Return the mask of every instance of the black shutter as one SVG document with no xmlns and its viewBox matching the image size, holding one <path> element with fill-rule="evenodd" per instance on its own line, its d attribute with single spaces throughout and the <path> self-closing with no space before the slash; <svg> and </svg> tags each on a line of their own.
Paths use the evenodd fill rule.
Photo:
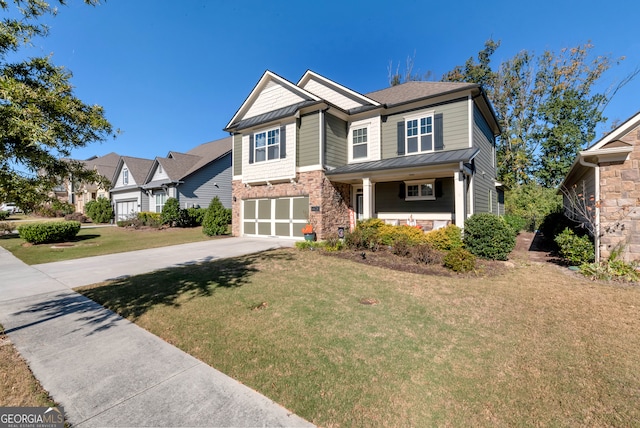
<svg viewBox="0 0 640 428">
<path fill-rule="evenodd" d="M 400 182 L 399 185 L 399 195 L 398 195 L 400 199 L 405 199 L 406 193 L 405 194 L 406 189 L 406 185 L 404 182 Z"/>
<path fill-rule="evenodd" d="M 443 115 L 444 114 L 440 113 L 435 115 L 434 120 L 434 138 L 435 136 L 434 150 L 438 151 L 444 149 L 443 133 Z"/>
<path fill-rule="evenodd" d="M 280 129 L 280 158 L 282 159 L 286 158 L 286 126 L 281 126 Z"/>
<path fill-rule="evenodd" d="M 254 162 L 254 139 L 253 134 L 250 135 L 249 146 L 249 164 L 255 163 Z"/>
<path fill-rule="evenodd" d="M 436 199 L 437 198 L 441 198 L 443 195 L 443 183 L 441 179 L 436 179 L 435 182 L 434 187 L 435 187 L 434 191 Z"/>
<path fill-rule="evenodd" d="M 398 156 L 401 156 L 405 154 L 405 121 L 401 121 L 397 123 L 397 152 Z"/>
</svg>

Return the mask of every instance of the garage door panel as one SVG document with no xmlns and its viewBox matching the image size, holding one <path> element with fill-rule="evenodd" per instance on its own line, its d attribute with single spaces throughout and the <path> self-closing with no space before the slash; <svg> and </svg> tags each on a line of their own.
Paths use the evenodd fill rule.
<svg viewBox="0 0 640 428">
<path fill-rule="evenodd" d="M 249 235 L 291 237 L 303 237 L 301 230 L 305 223 L 309 212 L 309 199 L 307 195 L 303 197 L 289 197 L 265 199 L 256 199 L 243 201 L 243 233 Z"/>
</svg>

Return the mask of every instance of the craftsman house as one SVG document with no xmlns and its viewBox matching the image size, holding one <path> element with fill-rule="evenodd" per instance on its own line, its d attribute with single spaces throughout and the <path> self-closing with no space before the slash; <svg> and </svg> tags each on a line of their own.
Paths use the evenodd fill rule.
<svg viewBox="0 0 640 428">
<path fill-rule="evenodd" d="M 153 160 L 122 156 L 116 168 L 112 182 L 111 196 L 115 214 L 117 220 L 123 220 L 143 211 L 161 212 L 166 200 L 171 197 L 176 198 L 182 208 L 200 207 L 207 208 L 216 195 L 225 207 L 231 208 L 231 137 L 221 139 L 203 144 L 185 153 L 172 151 L 165 157 L 157 157 Z"/>
<path fill-rule="evenodd" d="M 308 70 L 297 85 L 267 70 L 225 128 L 233 137 L 233 235 L 301 237 L 303 225 L 311 223 L 319 238 L 337 234 L 340 229 L 350 229 L 357 220 L 376 217 L 394 224 L 405 224 L 410 217 L 426 230 L 452 223 L 462 226 L 466 218 L 476 212 L 503 213 L 502 188 L 496 181 L 496 137 L 500 131 L 494 112 L 482 88 L 476 84 L 444 82 L 410 82 L 366 94 L 361 94 Z"/>
<path fill-rule="evenodd" d="M 628 261 L 640 261 L 640 111 L 585 150 L 579 152 L 571 168 L 560 187 L 563 196 L 565 213 L 568 217 L 584 224 L 594 237 L 596 252 L 596 260 L 607 259 L 613 250 L 621 250 L 624 258 Z"/>
</svg>

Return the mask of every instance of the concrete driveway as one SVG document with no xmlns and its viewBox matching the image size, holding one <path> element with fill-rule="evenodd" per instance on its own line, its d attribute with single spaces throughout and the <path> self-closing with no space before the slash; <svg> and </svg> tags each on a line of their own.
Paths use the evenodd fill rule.
<svg viewBox="0 0 640 428">
<path fill-rule="evenodd" d="M 82 427 L 214 426 L 237 427 L 276 426 L 308 427 L 313 425 L 260 394 L 178 349 L 72 290 L 71 288 L 119 277 L 135 275 L 173 266 L 183 266 L 209 260 L 258 252 L 293 245 L 291 241 L 263 239 L 228 238 L 217 240 L 33 266 L 28 266 L 0 247 L 0 321 L 9 337 L 42 385 L 63 408 L 71 425 Z"/>
</svg>

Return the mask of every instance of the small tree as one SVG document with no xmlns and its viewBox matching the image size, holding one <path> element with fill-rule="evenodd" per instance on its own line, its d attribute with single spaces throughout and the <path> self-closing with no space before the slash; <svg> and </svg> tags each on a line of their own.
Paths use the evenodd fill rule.
<svg viewBox="0 0 640 428">
<path fill-rule="evenodd" d="M 231 210 L 224 207 L 217 196 L 211 201 L 211 202 L 205 214 L 203 222 L 203 233 L 209 236 L 227 234 L 228 226 L 231 222 Z"/>
<path fill-rule="evenodd" d="M 162 224 L 167 224 L 171 227 L 175 226 L 180 219 L 180 209 L 178 200 L 172 197 L 167 199 L 162 209 L 162 214 L 161 216 Z"/>
<path fill-rule="evenodd" d="M 85 206 L 85 213 L 91 218 L 94 223 L 108 223 L 114 216 L 112 207 L 110 201 L 106 198 L 102 196 L 95 200 L 88 202 Z"/>
</svg>

